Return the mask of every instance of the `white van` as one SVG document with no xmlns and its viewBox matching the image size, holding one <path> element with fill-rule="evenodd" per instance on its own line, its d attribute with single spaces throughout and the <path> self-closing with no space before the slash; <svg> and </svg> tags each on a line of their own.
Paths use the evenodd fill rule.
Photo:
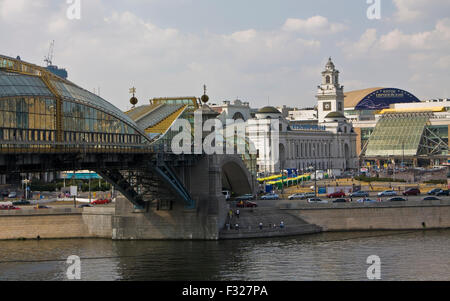
<svg viewBox="0 0 450 301">
<path fill-rule="evenodd" d="M 225 190 L 223 192 L 222 190 L 222 194 L 226 197 L 227 202 L 229 199 L 230 201 L 231 195 L 230 191 Z"/>
</svg>

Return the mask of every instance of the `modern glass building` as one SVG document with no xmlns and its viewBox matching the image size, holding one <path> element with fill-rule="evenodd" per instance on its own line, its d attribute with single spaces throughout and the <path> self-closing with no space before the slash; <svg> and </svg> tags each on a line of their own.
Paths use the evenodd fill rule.
<svg viewBox="0 0 450 301">
<path fill-rule="evenodd" d="M 0 151 L 13 147 L 17 151 L 26 152 L 37 148 L 51 152 L 70 151 L 71 148 L 79 148 L 81 144 L 87 149 L 94 151 L 138 151 L 150 143 L 150 139 L 142 129 L 129 117 L 110 103 L 98 96 L 78 86 L 71 82 L 57 76 L 42 67 L 4 56 L 0 56 Z"/>
</svg>

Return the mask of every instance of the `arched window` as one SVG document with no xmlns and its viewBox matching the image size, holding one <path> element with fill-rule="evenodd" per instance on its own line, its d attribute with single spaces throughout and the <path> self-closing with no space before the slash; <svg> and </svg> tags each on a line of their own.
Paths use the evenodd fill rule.
<svg viewBox="0 0 450 301">
<path fill-rule="evenodd" d="M 330 84 L 331 80 L 331 78 L 328 74 L 326 77 L 326 84 Z"/>
</svg>

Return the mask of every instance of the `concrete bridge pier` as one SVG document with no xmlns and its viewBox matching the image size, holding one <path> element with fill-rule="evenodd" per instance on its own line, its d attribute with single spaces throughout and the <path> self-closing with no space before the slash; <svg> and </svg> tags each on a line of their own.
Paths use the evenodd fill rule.
<svg viewBox="0 0 450 301">
<path fill-rule="evenodd" d="M 164 240 L 168 239 L 209 240 L 219 240 L 219 231 L 224 227 L 229 207 L 222 193 L 222 184 L 223 166 L 227 161 L 227 157 L 223 155 L 202 156 L 195 166 L 173 168 L 178 177 L 190 194 L 195 203 L 195 209 L 187 209 L 183 201 L 178 199 L 175 193 L 171 201 L 146 200 L 146 207 L 142 209 L 135 209 L 133 204 L 126 199 L 116 199 L 116 208 L 112 223 L 112 238 L 118 240 Z M 249 174 L 247 170 L 241 170 L 241 172 Z M 250 183 L 248 187 L 254 187 Z"/>
</svg>

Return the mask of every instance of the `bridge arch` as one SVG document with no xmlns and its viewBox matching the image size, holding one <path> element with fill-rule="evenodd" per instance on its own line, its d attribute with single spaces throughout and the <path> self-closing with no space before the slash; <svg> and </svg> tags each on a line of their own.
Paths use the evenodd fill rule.
<svg viewBox="0 0 450 301">
<path fill-rule="evenodd" d="M 228 190 L 232 192 L 236 195 L 241 195 L 245 194 L 254 193 L 256 188 L 255 181 L 256 181 L 255 176 L 251 174 L 247 167 L 240 156 L 236 155 L 227 155 L 223 156 L 219 164 L 221 168 L 222 182 L 222 189 Z"/>
</svg>

